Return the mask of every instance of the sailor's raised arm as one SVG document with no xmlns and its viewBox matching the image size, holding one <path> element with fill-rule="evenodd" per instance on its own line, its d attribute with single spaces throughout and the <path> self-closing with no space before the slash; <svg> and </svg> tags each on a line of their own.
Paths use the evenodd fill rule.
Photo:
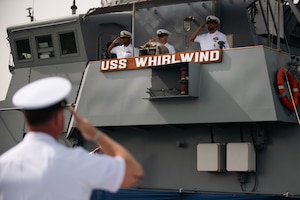
<svg viewBox="0 0 300 200">
<path fill-rule="evenodd" d="M 126 150 L 123 146 L 115 141 L 107 135 L 96 128 L 85 118 L 80 116 L 71 106 L 69 111 L 71 111 L 76 121 L 76 126 L 80 131 L 82 135 L 86 140 L 93 141 L 98 145 L 105 149 L 104 154 L 114 157 L 118 156 L 123 158 L 125 162 L 126 166 L 124 178 L 121 187 L 131 187 L 137 185 L 142 179 L 144 175 L 143 169 L 139 162 L 132 156 L 130 152 Z"/>
<path fill-rule="evenodd" d="M 197 28 L 190 37 L 190 41 L 193 42 L 194 42 L 195 39 L 200 32 L 205 28 L 206 22 L 204 23 Z"/>
<path fill-rule="evenodd" d="M 147 45 L 148 44 L 149 44 L 157 39 L 159 37 L 156 35 L 154 36 L 150 39 L 143 45 L 141 46 L 143 47 Z"/>
<path fill-rule="evenodd" d="M 120 39 L 120 37 L 118 37 L 114 39 L 113 42 L 112 41 L 107 50 L 108 53 L 111 53 L 112 48 L 118 43 L 119 43 Z"/>
</svg>

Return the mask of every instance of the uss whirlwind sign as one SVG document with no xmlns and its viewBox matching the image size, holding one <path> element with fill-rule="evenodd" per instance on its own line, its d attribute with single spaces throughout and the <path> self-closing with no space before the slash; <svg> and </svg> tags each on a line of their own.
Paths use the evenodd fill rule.
<svg viewBox="0 0 300 200">
<path fill-rule="evenodd" d="M 183 62 L 195 62 L 200 64 L 203 63 L 214 63 L 222 61 L 222 49 L 216 50 L 201 51 L 185 52 L 180 52 L 172 54 L 162 54 L 142 56 L 136 57 L 117 59 L 106 59 L 100 61 L 100 71 L 103 72 L 126 70 L 142 69 L 144 68 L 172 64 Z"/>
</svg>

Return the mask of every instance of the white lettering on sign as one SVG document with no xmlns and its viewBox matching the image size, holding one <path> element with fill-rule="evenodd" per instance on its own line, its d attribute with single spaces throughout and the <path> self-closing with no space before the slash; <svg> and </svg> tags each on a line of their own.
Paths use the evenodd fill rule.
<svg viewBox="0 0 300 200">
<path fill-rule="evenodd" d="M 137 57 L 136 56 L 135 61 L 137 67 L 145 66 L 147 61 L 147 57 Z"/>
<path fill-rule="evenodd" d="M 180 55 L 182 62 L 191 62 L 194 55 L 194 51 L 193 53 L 189 53 L 181 54 Z"/>
<path fill-rule="evenodd" d="M 211 51 L 210 54 L 210 59 L 211 63 L 213 61 L 218 61 L 220 58 L 220 51 Z"/>
<path fill-rule="evenodd" d="M 180 54 L 181 62 L 200 62 L 198 63 L 207 62 L 216 61 L 220 59 L 220 51 L 202 51 L 204 52 L 200 52 L 182 53 Z"/>
<path fill-rule="evenodd" d="M 217 62 L 221 62 L 221 56 L 222 50 L 211 50 L 210 51 L 206 51 L 184 52 L 180 52 L 173 54 L 164 54 L 147 56 L 135 57 L 120 59 L 102 60 L 100 66 L 100 70 L 103 71 L 126 70 L 135 69 L 158 66 L 163 65 L 173 64 L 181 62 L 189 62 L 204 63 Z"/>
<path fill-rule="evenodd" d="M 127 66 L 127 60 L 125 59 L 121 59 L 117 60 L 102 60 L 100 66 L 101 71 L 115 70 L 120 69 L 125 69 Z"/>
<path fill-rule="evenodd" d="M 135 60 L 136 67 L 141 68 L 139 67 L 156 66 L 161 65 L 172 64 L 182 62 L 181 60 L 176 60 L 176 55 L 174 54 L 172 55 L 162 55 L 158 56 L 144 57 L 136 57 Z M 183 62 L 188 62 L 186 61 L 185 61 Z"/>
</svg>

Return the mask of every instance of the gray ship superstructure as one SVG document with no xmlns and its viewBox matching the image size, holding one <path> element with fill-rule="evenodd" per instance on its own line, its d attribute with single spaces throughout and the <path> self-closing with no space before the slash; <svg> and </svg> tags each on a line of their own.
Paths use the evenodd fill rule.
<svg viewBox="0 0 300 200">
<path fill-rule="evenodd" d="M 296 197 L 300 195 L 300 155 L 300 132 L 298 112 L 299 107 L 300 25 L 299 3 L 293 5 L 291 1 L 260 0 L 184 1 L 185 0 L 151 1 L 144 0 L 91 9 L 86 14 L 16 25 L 7 28 L 14 64 L 11 68 L 13 75 L 7 97 L 0 105 L 0 125 L 1 139 L 0 152 L 2 153 L 22 140 L 23 134 L 26 130 L 24 119 L 21 112 L 12 105 L 11 96 L 23 85 L 43 77 L 56 76 L 66 77 L 72 82 L 73 88 L 68 102 L 73 104 L 78 112 L 89 119 L 97 128 L 101 129 L 128 148 L 143 165 L 146 176 L 142 182 L 134 191 L 154 190 L 207 193 L 252 194 Z M 201 51 L 198 44 L 189 42 L 188 38 L 197 27 L 204 22 L 207 15 L 217 15 L 221 20 L 219 30 L 226 34 L 231 48 L 222 50 Z M 106 52 L 109 43 L 124 29 L 132 32 L 134 46 L 140 47 L 140 57 L 124 59 L 114 58 Z M 177 54 L 165 54 L 153 53 L 158 47 L 141 48 L 152 37 L 160 27 L 170 31 L 169 42 L 175 46 Z M 71 147 L 80 145 L 91 151 L 95 146 L 81 138 L 69 113 L 66 112 L 66 129 L 59 142 Z"/>
</svg>

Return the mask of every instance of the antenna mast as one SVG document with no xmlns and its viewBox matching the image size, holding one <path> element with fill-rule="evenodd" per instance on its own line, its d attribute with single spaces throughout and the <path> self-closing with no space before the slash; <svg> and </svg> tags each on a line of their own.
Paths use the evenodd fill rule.
<svg viewBox="0 0 300 200">
<path fill-rule="evenodd" d="M 31 22 L 35 21 L 34 20 L 33 11 L 32 7 L 27 8 L 26 9 L 28 12 L 28 16 L 26 17 L 29 17 Z"/>
<path fill-rule="evenodd" d="M 73 0 L 73 5 L 71 6 L 72 14 L 72 15 L 76 14 L 77 6 L 75 4 L 75 0 Z"/>
</svg>

